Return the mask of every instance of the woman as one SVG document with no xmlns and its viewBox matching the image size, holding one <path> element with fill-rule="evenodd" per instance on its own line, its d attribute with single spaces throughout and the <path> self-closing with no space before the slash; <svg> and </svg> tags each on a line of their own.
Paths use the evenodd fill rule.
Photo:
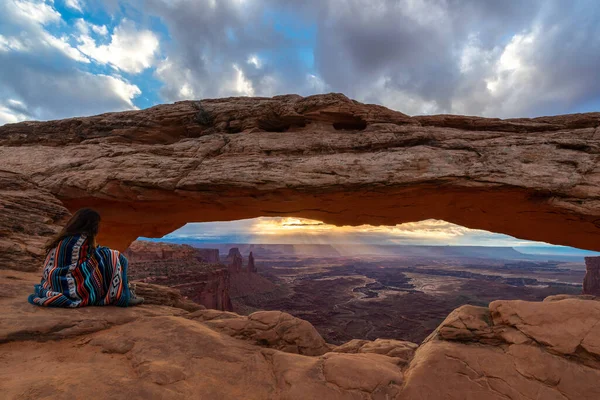
<svg viewBox="0 0 600 400">
<path fill-rule="evenodd" d="M 63 229 L 46 247 L 47 252 L 41 284 L 35 286 L 35 293 L 29 296 L 29 302 L 35 305 L 53 307 L 81 307 L 91 305 L 113 305 L 125 307 L 142 304 L 144 299 L 136 296 L 129 288 L 127 278 L 127 259 L 117 251 L 96 244 L 96 237 L 99 228 L 100 216 L 96 211 L 88 208 L 84 208 L 77 211 L 71 218 Z"/>
</svg>

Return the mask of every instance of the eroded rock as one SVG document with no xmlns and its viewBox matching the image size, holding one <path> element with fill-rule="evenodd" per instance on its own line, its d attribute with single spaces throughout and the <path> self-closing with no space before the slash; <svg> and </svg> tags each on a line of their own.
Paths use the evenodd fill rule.
<svg viewBox="0 0 600 400">
<path fill-rule="evenodd" d="M 276 349 L 286 352 L 313 356 L 324 354 L 331 349 L 312 325 L 308 322 L 279 311 L 261 311 L 245 316 L 241 316 L 231 313 L 216 313 L 211 310 L 194 312 L 188 318 L 204 321 L 206 325 L 225 333 L 233 337 L 248 340 L 258 345 Z"/>
<path fill-rule="evenodd" d="M 190 222 L 233 220 L 263 216 L 291 216 L 311 218 L 338 225 L 383 224 L 387 225 L 433 218 L 522 238 L 600 251 L 600 165 L 598 161 L 600 113 L 506 120 L 448 115 L 413 117 L 379 106 L 362 104 L 337 94 L 304 97 L 291 95 L 268 98 L 235 98 L 180 102 L 141 110 L 56 121 L 9 124 L 0 127 L 0 169 L 21 174 L 56 197 L 71 211 L 87 205 L 99 209 L 104 225 L 99 242 L 122 251 L 137 237 L 160 237 Z M 58 147 L 70 157 L 55 157 Z"/>
<path fill-rule="evenodd" d="M 389 339 L 377 339 L 373 341 L 355 339 L 334 348 L 332 351 L 339 353 L 349 353 L 353 354 L 360 353 L 369 353 L 385 355 L 389 357 L 393 357 L 398 359 L 399 364 L 404 365 L 408 364 L 412 358 L 418 346 L 418 344 L 412 342 Z"/>
<path fill-rule="evenodd" d="M 21 174 L 4 171 L 0 167 L 0 254 L 2 258 L 0 268 L 12 269 L 22 271 L 36 271 L 41 270 L 45 254 L 44 247 L 47 241 L 60 230 L 59 224 L 69 216 L 69 212 L 56 197 L 46 190 L 41 188 Z"/>
<path fill-rule="evenodd" d="M 585 257 L 586 268 L 586 272 L 583 283 L 583 294 L 585 295 L 600 296 L 600 257 Z"/>
</svg>

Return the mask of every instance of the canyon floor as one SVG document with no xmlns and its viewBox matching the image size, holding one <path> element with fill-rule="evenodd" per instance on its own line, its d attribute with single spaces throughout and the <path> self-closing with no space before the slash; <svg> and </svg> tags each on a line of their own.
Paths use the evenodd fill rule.
<svg viewBox="0 0 600 400">
<path fill-rule="evenodd" d="M 579 294 L 585 270 L 584 262 L 460 257 L 361 256 L 347 257 L 322 257 L 295 255 L 262 255 L 257 256 L 258 273 L 273 282 L 274 286 L 258 287 L 255 292 L 244 296 L 231 295 L 235 312 L 246 313 L 259 310 L 281 310 L 311 322 L 328 342 L 338 344 L 354 339 L 388 338 L 421 342 L 438 326 L 451 311 L 464 304 L 484 306 L 497 299 L 541 301 L 548 296 L 558 294 Z"/>
</svg>

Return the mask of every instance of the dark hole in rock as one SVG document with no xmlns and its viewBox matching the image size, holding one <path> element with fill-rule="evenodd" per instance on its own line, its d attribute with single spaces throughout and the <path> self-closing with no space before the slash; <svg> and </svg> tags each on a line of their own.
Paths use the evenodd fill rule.
<svg viewBox="0 0 600 400">
<path fill-rule="evenodd" d="M 298 117 L 292 116 L 290 117 L 286 117 L 263 120 L 259 121 L 258 125 L 260 129 L 269 132 L 285 132 L 289 130 L 292 126 L 299 127 L 306 127 L 306 120 L 302 117 Z"/>
<path fill-rule="evenodd" d="M 360 118 L 356 117 L 351 119 L 335 122 L 333 124 L 334 129 L 339 130 L 364 130 L 367 126 L 367 122 Z"/>
<path fill-rule="evenodd" d="M 592 148 L 589 146 L 583 143 L 561 143 L 557 144 L 557 149 L 561 149 L 572 150 L 576 151 L 589 152 Z"/>
</svg>

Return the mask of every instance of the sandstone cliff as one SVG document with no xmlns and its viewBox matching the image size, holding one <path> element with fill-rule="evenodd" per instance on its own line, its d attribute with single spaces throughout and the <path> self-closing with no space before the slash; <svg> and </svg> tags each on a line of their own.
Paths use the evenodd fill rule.
<svg viewBox="0 0 600 400">
<path fill-rule="evenodd" d="M 413 117 L 378 106 L 361 104 L 338 94 L 305 97 L 290 95 L 271 98 L 234 98 L 180 102 L 142 110 L 57 121 L 10 124 L 0 127 L 0 169 L 18 174 L 61 201 L 71 211 L 85 205 L 98 208 L 105 223 L 100 242 L 123 250 L 138 237 L 161 237 L 188 222 L 231 220 L 261 216 L 299 216 L 337 224 L 390 224 L 434 218 L 523 238 L 596 250 L 600 250 L 600 127 L 600 113 L 508 120 L 446 115 Z M 65 156 L 57 157 L 57 147 Z"/>
<path fill-rule="evenodd" d="M 162 243 L 158 242 L 136 241 L 123 253 L 129 259 L 129 274 L 130 280 L 163 285 L 178 289 L 185 296 L 189 299 L 208 308 L 231 311 L 233 309 L 230 296 L 230 273 L 226 265 L 205 262 L 209 259 L 218 258 L 218 250 L 206 249 L 197 249 L 191 246 Z"/>
</svg>

